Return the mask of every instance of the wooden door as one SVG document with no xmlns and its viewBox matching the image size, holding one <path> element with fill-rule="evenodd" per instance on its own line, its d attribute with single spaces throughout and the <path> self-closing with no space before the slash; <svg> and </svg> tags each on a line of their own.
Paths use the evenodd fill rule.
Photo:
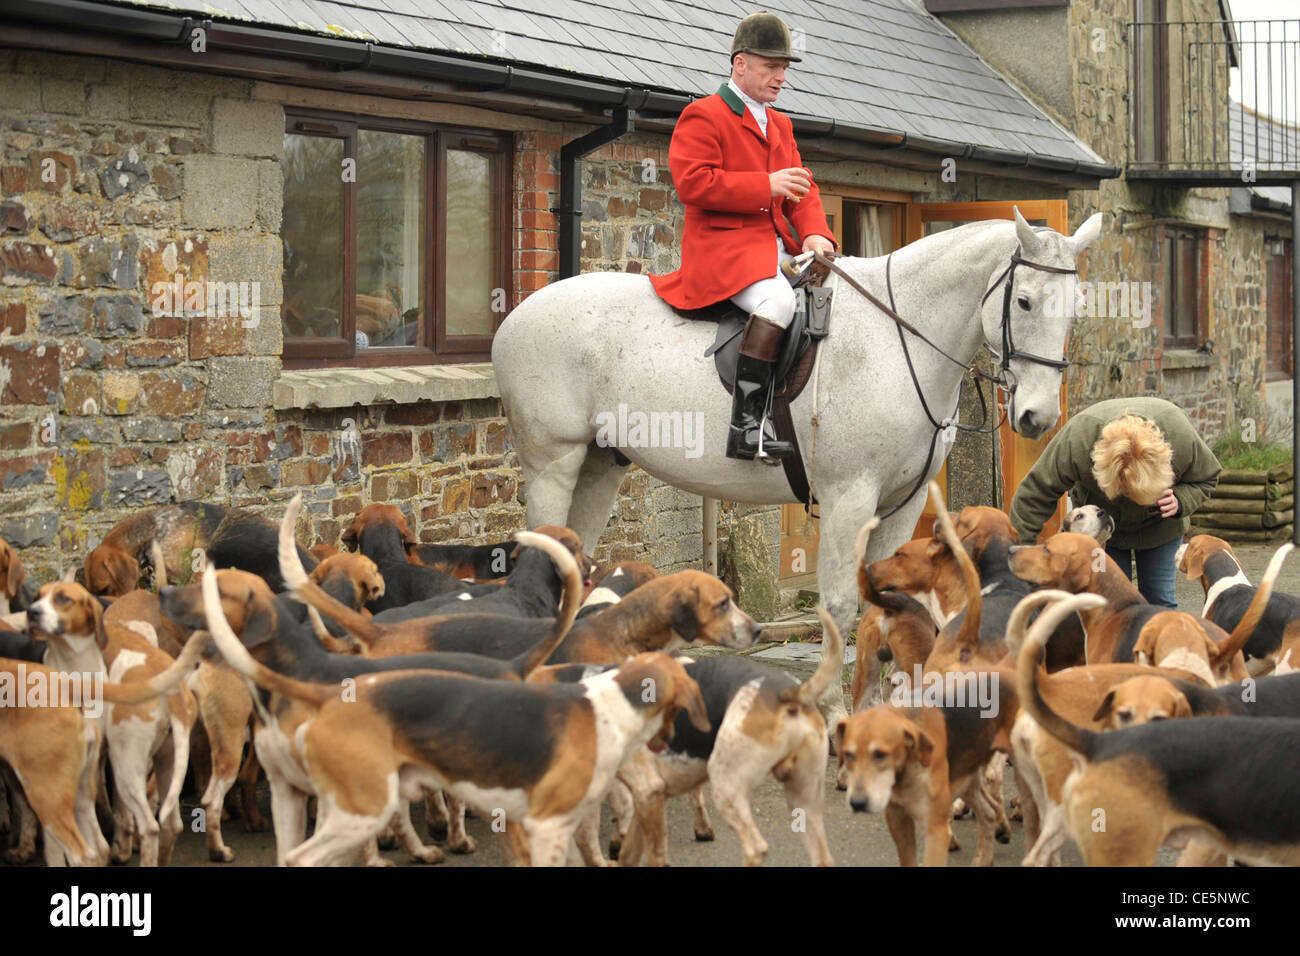
<svg viewBox="0 0 1300 956">
<path fill-rule="evenodd" d="M 1033 225 L 1045 225 L 1063 234 L 1068 234 L 1068 203 L 1064 200 L 1035 200 L 1014 202 L 971 202 L 910 204 L 907 208 L 905 240 L 909 243 L 941 229 L 966 222 L 1001 218 L 1013 220 L 1015 207 Z M 1047 444 L 1064 423 L 1066 416 L 1066 389 L 1063 381 L 1061 388 L 1061 417 L 1056 427 L 1041 439 L 1030 440 L 1014 432 L 1007 421 L 999 430 L 1002 477 L 1002 509 L 1007 512 L 1016 490 Z M 934 512 L 928 501 L 913 536 L 929 536 L 933 533 Z M 1064 498 L 1043 530 L 1044 535 L 1055 533 L 1064 515 Z M 947 495 L 946 463 L 937 479 Z M 1000 417 L 1001 407 L 994 410 Z"/>
</svg>

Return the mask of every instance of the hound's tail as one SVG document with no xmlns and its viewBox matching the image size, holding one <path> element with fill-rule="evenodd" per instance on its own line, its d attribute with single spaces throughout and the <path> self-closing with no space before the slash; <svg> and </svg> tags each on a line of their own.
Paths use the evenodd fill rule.
<svg viewBox="0 0 1300 956">
<path fill-rule="evenodd" d="M 583 602 L 584 583 L 580 569 L 571 551 L 562 543 L 547 535 L 534 532 L 520 531 L 513 538 L 522 547 L 533 547 L 545 552 L 554 563 L 564 585 L 559 608 L 553 627 L 546 637 L 531 649 L 511 662 L 522 680 L 527 680 L 530 673 L 547 660 L 567 635 Z"/>
<path fill-rule="evenodd" d="M 1226 640 L 1219 644 L 1212 665 L 1220 666 L 1244 647 L 1263 616 L 1272 593 L 1275 582 L 1280 573 L 1283 563 L 1295 546 L 1288 542 L 1279 547 L 1271 559 L 1263 577 L 1245 613 Z"/>
<path fill-rule="evenodd" d="M 330 700 L 339 698 L 341 689 L 336 685 L 311 684 L 293 679 L 265 667 L 252 657 L 230 627 L 221 608 L 221 601 L 214 570 L 209 566 L 204 571 L 201 583 L 204 606 L 210 632 L 224 658 L 237 671 L 264 689 L 318 708 Z"/>
<path fill-rule="evenodd" d="M 206 631 L 196 631 L 188 640 L 177 658 L 168 668 L 146 681 L 136 681 L 125 683 L 103 683 L 102 696 L 105 701 L 122 704 L 137 704 L 172 693 L 197 665 L 199 657 L 210 638 Z"/>
<path fill-rule="evenodd" d="M 798 699 L 801 704 L 814 705 L 841 677 L 843 666 L 844 643 L 842 635 L 830 614 L 823 605 L 819 605 L 818 612 L 824 627 L 824 640 L 828 645 L 824 650 L 820 664 L 812 676 L 799 687 Z"/>
<path fill-rule="evenodd" d="M 1021 599 L 1014 608 L 1008 618 L 1005 635 L 1006 647 L 1013 658 L 1018 658 L 1024 641 L 1028 620 L 1031 614 L 1047 603 L 1064 600 L 1072 596 L 1071 592 L 1055 589 L 1043 589 L 1032 592 Z"/>
<path fill-rule="evenodd" d="M 1107 599 L 1095 594 L 1067 595 L 1043 611 L 1025 636 L 1024 622 L 1032 608 L 1065 592 L 1034 592 L 1023 599 L 1014 610 L 1009 623 L 1007 643 L 1021 645 L 1017 659 L 1016 686 L 1020 704 L 1043 729 L 1068 747 L 1088 758 L 1099 734 L 1071 723 L 1051 708 L 1042 696 L 1037 677 L 1037 661 L 1045 644 L 1058 625 L 1072 613 L 1105 605 Z"/>
<path fill-rule="evenodd" d="M 866 555 L 870 534 L 878 527 L 881 522 L 879 517 L 873 517 L 862 526 L 857 535 L 854 550 L 856 561 L 860 596 L 864 599 L 870 589 L 868 581 Z"/>
<path fill-rule="evenodd" d="M 967 591 L 967 603 L 964 617 L 954 640 L 961 652 L 963 662 L 977 650 L 982 616 L 982 601 L 981 584 L 976 567 L 957 535 L 939 486 L 933 481 L 929 483 L 930 499 L 936 513 L 936 525 L 942 538 L 953 554 L 961 571 Z"/>
<path fill-rule="evenodd" d="M 329 615 L 367 646 L 376 642 L 383 634 L 383 626 L 368 616 L 342 603 L 326 592 L 310 578 L 299 558 L 294 528 L 301 505 L 301 494 L 297 494 L 288 505 L 281 523 L 278 541 L 278 554 L 281 574 L 287 589 L 308 605 Z"/>
</svg>

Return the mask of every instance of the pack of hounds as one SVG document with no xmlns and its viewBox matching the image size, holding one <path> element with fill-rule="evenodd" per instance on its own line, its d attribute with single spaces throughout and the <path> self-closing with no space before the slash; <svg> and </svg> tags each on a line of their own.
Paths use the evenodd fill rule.
<svg viewBox="0 0 1300 956">
<path fill-rule="evenodd" d="M 667 864 L 666 799 L 690 794 L 696 840 L 713 839 L 704 790 L 739 841 L 745 865 L 760 865 L 769 849 L 750 808 L 751 791 L 770 774 L 781 784 L 813 865 L 833 865 L 823 814 L 832 749 L 849 812 L 883 814 L 901 865 L 944 865 L 953 846 L 953 814 L 973 811 L 979 828 L 973 865 L 992 865 L 994 841 L 1009 842 L 1012 820 L 1024 821 L 1027 865 L 1056 865 L 1071 838 L 1089 865 L 1154 865 L 1161 846 L 1182 847 L 1181 865 L 1300 864 L 1300 599 L 1272 591 L 1290 545 L 1280 547 L 1256 588 L 1226 541 L 1196 535 L 1177 553 L 1178 568 L 1206 589 L 1201 617 L 1148 604 L 1101 547 L 1113 527 L 1097 508 L 1076 509 L 1042 545 L 1019 545 L 1006 514 L 975 506 L 949 516 L 933 486 L 937 532 L 867 565 L 868 524 L 858 537 L 858 580 L 865 611 L 858 628 L 850 718 L 828 727 L 815 701 L 842 680 L 843 638 L 823 610 L 825 655 L 805 682 L 735 654 L 688 656 L 699 645 L 746 650 L 762 631 L 718 578 L 693 569 L 663 576 L 638 561 L 597 569 L 571 529 L 542 526 L 492 546 L 421 545 L 397 506 L 369 504 L 343 533 L 344 551 L 297 543 L 298 498 L 276 524 L 240 509 L 193 503 L 146 510 L 118 524 L 75 570 L 33 592 L 16 551 L 0 541 L 0 581 L 10 607 L 0 626 L 0 834 L 7 861 L 96 866 L 138 855 L 142 866 L 167 865 L 184 826 L 179 797 L 190 770 L 199 789 L 207 853 L 217 863 L 235 859 L 222 837 L 222 817 L 237 809 L 247 829 L 267 829 L 255 796 L 260 773 L 268 778 L 277 863 L 287 865 L 387 864 L 378 847 L 398 841 L 416 862 L 477 849 L 464 824 L 467 808 L 489 819 L 519 865 Z M 94 675 L 96 700 L 14 699 L 37 684 L 56 688 L 70 675 Z M 423 800 L 430 845 L 416 831 L 409 808 Z M 1008 815 L 1002 784 L 1009 769 L 1018 791 Z M 608 814 L 608 857 L 599 833 Z"/>
</svg>

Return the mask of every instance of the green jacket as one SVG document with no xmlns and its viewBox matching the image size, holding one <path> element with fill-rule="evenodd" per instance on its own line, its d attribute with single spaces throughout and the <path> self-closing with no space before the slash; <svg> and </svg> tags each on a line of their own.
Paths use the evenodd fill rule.
<svg viewBox="0 0 1300 956">
<path fill-rule="evenodd" d="M 1022 544 L 1034 544 L 1062 494 L 1069 492 L 1074 507 L 1095 504 L 1111 515 L 1116 527 L 1108 546 L 1126 550 L 1148 550 L 1182 537 L 1190 526 L 1189 518 L 1216 486 L 1221 467 L 1210 447 L 1200 438 L 1184 411 L 1170 402 L 1152 397 L 1133 397 L 1099 402 L 1072 416 L 1050 442 L 1018 488 L 1012 502 L 1010 516 Z M 1092 476 L 1091 451 L 1105 425 L 1129 412 L 1153 420 L 1172 448 L 1173 491 L 1181 506 L 1178 515 L 1168 519 L 1124 497 L 1112 501 L 1103 494 Z"/>
</svg>

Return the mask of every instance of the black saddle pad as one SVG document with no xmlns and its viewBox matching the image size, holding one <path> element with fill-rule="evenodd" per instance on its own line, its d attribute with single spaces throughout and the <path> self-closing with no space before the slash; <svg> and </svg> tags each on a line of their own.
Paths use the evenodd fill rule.
<svg viewBox="0 0 1300 956">
<path fill-rule="evenodd" d="M 749 316 L 731 302 L 727 301 L 695 312 L 691 318 L 705 318 L 699 313 L 714 313 L 709 317 L 719 324 L 714 342 L 706 354 L 713 355 L 719 376 L 729 393 L 734 387 L 740 340 Z M 785 383 L 813 342 L 807 327 L 807 309 L 799 309 L 796 313 L 784 339 L 782 351 L 776 363 L 775 380 L 778 384 Z M 804 291 L 800 288 L 795 294 L 803 295 Z"/>
</svg>

